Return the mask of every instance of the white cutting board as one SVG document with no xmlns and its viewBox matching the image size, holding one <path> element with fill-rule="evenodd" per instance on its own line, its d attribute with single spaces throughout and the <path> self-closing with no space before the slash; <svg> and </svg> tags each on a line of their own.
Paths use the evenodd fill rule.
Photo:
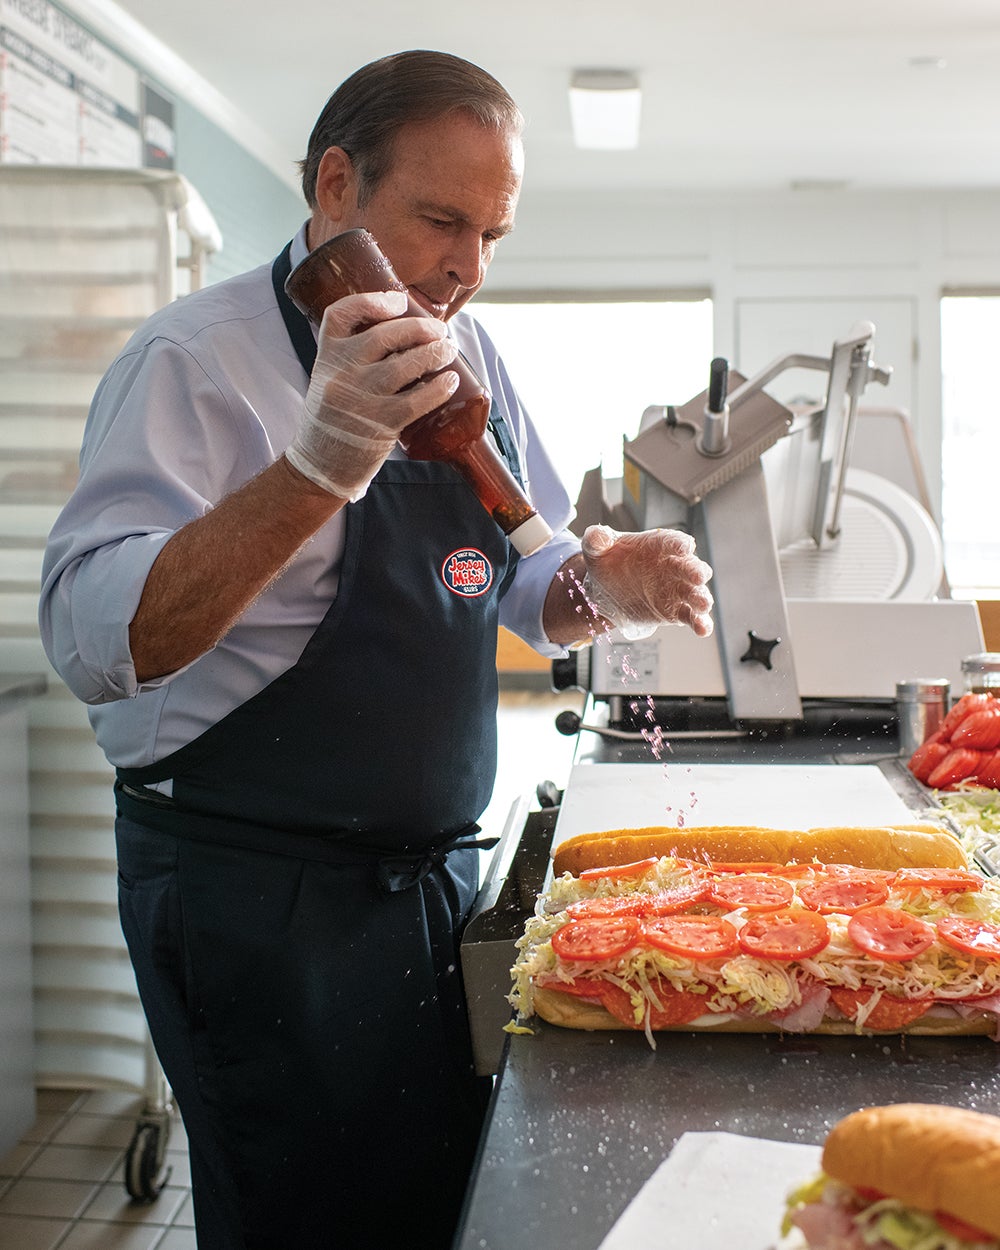
<svg viewBox="0 0 1000 1250">
<path fill-rule="evenodd" d="M 909 824 L 918 819 L 875 765 L 734 765 L 688 764 L 669 761 L 653 764 L 576 764 L 571 770 L 554 832 L 553 850 L 565 840 L 583 833 L 650 826 L 685 827 L 696 825 L 752 825 L 785 829 L 806 829 L 820 826 Z"/>
</svg>

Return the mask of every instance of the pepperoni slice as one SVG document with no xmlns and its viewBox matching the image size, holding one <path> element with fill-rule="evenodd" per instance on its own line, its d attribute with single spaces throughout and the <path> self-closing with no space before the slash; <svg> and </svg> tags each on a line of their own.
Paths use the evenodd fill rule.
<svg viewBox="0 0 1000 1250">
<path fill-rule="evenodd" d="M 848 937 L 861 949 L 879 960 L 904 961 L 913 958 L 930 947 L 937 934 L 933 926 L 897 908 L 877 905 L 862 909 L 853 914 L 848 922 Z"/>
<path fill-rule="evenodd" d="M 712 883 L 710 898 L 713 903 L 731 910 L 740 907 L 753 911 L 777 909 L 789 905 L 794 899 L 794 888 L 790 882 L 778 877 L 768 876 L 740 875 L 724 877 Z"/>
<path fill-rule="evenodd" d="M 654 1029 L 689 1023 L 707 1012 L 705 995 L 675 988 L 661 979 L 654 979 L 651 983 L 654 994 L 661 1004 L 659 1008 L 650 1005 L 650 1025 Z M 645 1021 L 636 1023 L 632 1000 L 622 987 L 604 982 L 601 993 L 602 1005 L 617 1019 L 635 1028 L 644 1028 Z"/>
<path fill-rule="evenodd" d="M 995 925 L 969 918 L 950 917 L 937 922 L 937 931 L 943 942 L 961 952 L 992 960 L 1000 959 L 1000 926 Z"/>
<path fill-rule="evenodd" d="M 805 907 L 823 914 L 842 913 L 850 914 L 865 906 L 884 903 L 888 897 L 888 886 L 882 881 L 846 876 L 818 880 L 799 888 L 798 899 Z"/>
<path fill-rule="evenodd" d="M 649 919 L 642 922 L 643 939 L 650 945 L 674 954 L 693 959 L 717 958 L 732 955 L 740 948 L 736 927 L 722 917 L 698 915 L 677 915 Z"/>
<path fill-rule="evenodd" d="M 547 983 L 542 979 L 538 981 L 539 986 L 584 999 L 600 1002 L 602 994 L 602 982 L 599 978 L 582 976 L 575 978 L 571 981 L 554 980 Z"/>
<path fill-rule="evenodd" d="M 739 932 L 739 945 L 744 952 L 759 958 L 785 961 L 813 957 L 829 943 L 830 936 L 826 921 L 814 911 L 793 907 L 751 916 Z"/>
<path fill-rule="evenodd" d="M 625 864 L 591 868 L 580 871 L 578 879 L 582 881 L 593 881 L 601 879 L 605 879 L 613 881 L 630 879 L 643 876 L 650 868 L 656 865 L 658 861 L 656 857 L 651 857 Z"/>
<path fill-rule="evenodd" d="M 551 940 L 553 951 L 563 960 L 597 962 L 618 957 L 637 944 L 640 933 L 640 922 L 633 916 L 603 918 L 599 917 L 571 920 L 553 933 Z"/>
<path fill-rule="evenodd" d="M 982 890 L 985 879 L 978 873 L 960 869 L 935 868 L 926 867 L 901 869 L 896 872 L 892 882 L 895 889 L 925 889 L 943 892 L 972 892 Z"/>
<path fill-rule="evenodd" d="M 881 1031 L 897 1031 L 922 1016 L 932 1004 L 933 998 L 911 1000 L 883 993 L 878 1002 L 864 1021 L 863 1028 Z M 831 988 L 831 999 L 840 1011 L 851 1020 L 856 1020 L 859 1008 L 868 1003 L 875 991 L 871 990 L 853 990 L 841 988 Z"/>
</svg>

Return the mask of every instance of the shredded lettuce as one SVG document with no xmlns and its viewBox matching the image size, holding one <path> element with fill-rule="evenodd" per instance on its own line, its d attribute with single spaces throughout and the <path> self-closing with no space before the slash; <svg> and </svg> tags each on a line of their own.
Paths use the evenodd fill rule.
<svg viewBox="0 0 1000 1250">
<path fill-rule="evenodd" d="M 848 1212 L 863 1244 L 877 1250 L 1000 1250 L 1000 1241 L 993 1239 L 971 1242 L 948 1233 L 931 1213 L 915 1209 L 893 1198 L 863 1199 L 855 1190 L 836 1181 L 821 1172 L 792 1190 L 786 1200 L 786 1209 L 781 1227 L 782 1236 L 786 1237 L 796 1225 L 796 1215 L 803 1207 L 821 1204 Z"/>
</svg>

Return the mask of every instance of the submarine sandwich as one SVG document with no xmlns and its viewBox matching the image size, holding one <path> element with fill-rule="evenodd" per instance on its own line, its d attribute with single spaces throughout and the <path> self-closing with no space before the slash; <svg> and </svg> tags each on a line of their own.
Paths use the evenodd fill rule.
<svg viewBox="0 0 1000 1250">
<path fill-rule="evenodd" d="M 789 1195 L 781 1246 L 828 1250 L 1000 1250 L 1000 1191 L 995 1180 L 1000 1171 L 1000 1118 L 950 1106 L 911 1103 L 868 1108 L 846 1116 L 829 1133 L 822 1154 L 822 1173 Z"/>
<path fill-rule="evenodd" d="M 845 1033 L 890 1032 L 997 1035 L 1000 1024 L 1000 886 L 968 868 L 915 867 L 868 869 L 845 863 L 706 862 L 669 855 L 563 874 L 541 895 L 518 943 L 509 999 L 522 1026 L 534 1016 L 569 1029 L 644 1029 L 651 1045 L 658 1030 Z"/>
</svg>

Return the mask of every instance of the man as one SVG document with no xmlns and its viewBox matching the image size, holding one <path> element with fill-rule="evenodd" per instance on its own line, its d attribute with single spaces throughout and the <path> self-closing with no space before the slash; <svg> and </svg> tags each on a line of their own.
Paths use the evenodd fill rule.
<svg viewBox="0 0 1000 1250">
<path fill-rule="evenodd" d="M 302 168 L 310 219 L 276 262 L 165 308 L 135 335 L 100 383 L 85 436 L 79 485 L 49 538 L 41 606 L 42 633 L 54 665 L 83 700 L 116 773 L 121 916 L 150 1029 L 188 1130 L 199 1244 L 204 1250 L 318 1250 L 322 1247 L 448 1247 L 482 1123 L 483 1088 L 473 1075 L 457 943 L 477 886 L 476 821 L 489 799 L 495 767 L 496 627 L 501 621 L 548 655 L 611 624 L 682 620 L 702 635 L 710 632 L 708 570 L 679 533 L 589 534 L 586 553 L 565 529 L 570 504 L 488 339 L 460 309 L 481 285 L 498 241 L 512 228 L 521 179 L 520 115 L 502 86 L 474 65 L 444 54 L 411 51 L 363 67 L 334 93 L 316 124 Z M 452 392 L 456 344 L 489 385 L 499 446 L 557 535 L 542 551 L 519 561 L 490 517 L 450 466 L 406 459 L 396 435 Z M 350 296 L 328 309 L 317 337 L 282 290 L 289 269 L 325 239 L 360 225 L 369 229 L 428 318 L 403 316 L 406 297 L 393 293 Z M 457 595 L 440 573 L 449 553 L 471 547 L 485 560 L 493 579 L 479 596 Z"/>
</svg>

